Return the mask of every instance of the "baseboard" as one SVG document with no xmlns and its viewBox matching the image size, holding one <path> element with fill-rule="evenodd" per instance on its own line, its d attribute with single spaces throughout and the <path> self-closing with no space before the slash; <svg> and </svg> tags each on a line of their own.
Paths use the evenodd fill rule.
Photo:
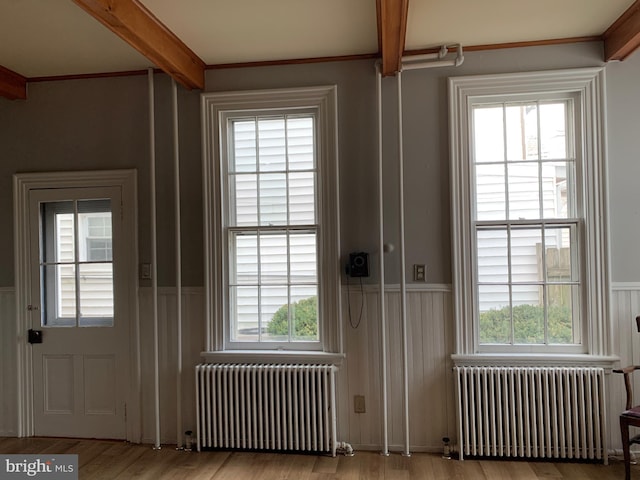
<svg viewBox="0 0 640 480">
<path fill-rule="evenodd" d="M 410 446 L 410 452 L 421 453 L 434 453 L 441 454 L 443 450 L 441 446 Z M 382 452 L 382 446 L 373 444 L 352 444 L 353 451 L 375 451 Z M 390 445 L 389 450 L 390 454 L 402 454 L 404 451 L 404 446 L 400 445 Z"/>
</svg>

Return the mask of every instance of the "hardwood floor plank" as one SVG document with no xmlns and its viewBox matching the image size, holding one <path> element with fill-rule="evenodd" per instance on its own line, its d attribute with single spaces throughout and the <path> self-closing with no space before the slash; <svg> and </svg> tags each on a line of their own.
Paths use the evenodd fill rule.
<svg viewBox="0 0 640 480">
<path fill-rule="evenodd" d="M 361 452 L 365 455 L 355 454 L 363 459 L 361 461 L 362 463 L 361 478 L 382 480 L 385 478 L 383 465 L 386 458 L 377 452 Z"/>
<path fill-rule="evenodd" d="M 545 462 L 533 462 L 531 465 L 532 469 L 538 478 L 553 479 L 562 478 L 562 474 L 561 474 L 553 463 Z"/>
<path fill-rule="evenodd" d="M 83 479 L 91 480 L 108 479 L 115 479 L 123 471 L 131 466 L 136 464 L 139 458 L 141 458 L 144 452 L 144 447 L 136 445 L 129 445 L 122 443 L 123 444 L 108 445 L 106 450 L 82 467 L 80 469 L 80 474 Z"/>
<path fill-rule="evenodd" d="M 492 480 L 484 474 L 482 467 L 483 462 L 475 460 L 471 460 L 459 461 L 453 460 L 453 469 L 455 474 L 450 477 L 460 480 Z"/>
<path fill-rule="evenodd" d="M 336 476 L 341 480 L 360 480 L 360 472 L 363 470 L 364 466 L 361 462 L 367 457 L 360 455 L 356 455 L 349 457 L 338 457 L 338 464 L 336 472 Z"/>
<path fill-rule="evenodd" d="M 176 463 L 169 466 L 163 474 L 168 478 L 178 480 L 182 479 L 187 480 L 212 480 L 216 474 L 227 460 L 231 454 L 230 452 L 208 452 L 204 454 L 200 454 L 193 452 L 186 452 L 182 451 Z"/>
<path fill-rule="evenodd" d="M 285 480 L 308 480 L 312 472 L 316 460 L 314 456 L 308 455 L 293 455 L 289 457 L 296 457 L 294 458 L 290 458 L 289 467 L 286 473 L 282 478 Z"/>
<path fill-rule="evenodd" d="M 313 469 L 313 473 L 322 473 L 335 474 L 337 470 L 338 461 L 338 457 L 333 458 L 333 457 L 322 456 L 318 456 L 314 465 Z"/>
<path fill-rule="evenodd" d="M 138 480 L 430 480 L 614 480 L 624 477 L 623 463 L 618 459 L 612 458 L 608 466 L 600 464 L 501 460 L 448 460 L 433 454 L 414 453 L 409 459 L 396 453 L 384 458 L 377 452 L 357 452 L 354 457 L 332 457 L 299 454 L 293 455 L 270 453 L 207 451 L 202 453 L 178 451 L 171 445 L 154 451 L 150 445 L 137 445 L 116 441 L 39 438 L 0 438 L 0 453 L 31 454 L 79 454 L 80 477 L 84 480 L 122 480 L 134 478 Z M 640 465 L 633 465 L 631 475 L 640 478 Z"/>
</svg>

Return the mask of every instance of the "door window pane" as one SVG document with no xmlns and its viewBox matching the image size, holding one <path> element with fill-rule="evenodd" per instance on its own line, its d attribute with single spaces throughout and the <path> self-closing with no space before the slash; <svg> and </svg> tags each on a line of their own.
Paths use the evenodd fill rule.
<svg viewBox="0 0 640 480">
<path fill-rule="evenodd" d="M 79 326 L 113 326 L 113 310 L 114 306 L 113 285 L 113 267 L 111 263 L 83 263 L 79 265 L 79 301 L 80 311 Z"/>
<path fill-rule="evenodd" d="M 78 200 L 59 202 L 45 202 L 40 205 L 41 231 L 41 254 L 42 302 L 43 307 L 42 322 L 44 326 L 112 326 L 114 314 L 113 257 L 112 219 L 110 199 L 99 200 Z"/>
</svg>

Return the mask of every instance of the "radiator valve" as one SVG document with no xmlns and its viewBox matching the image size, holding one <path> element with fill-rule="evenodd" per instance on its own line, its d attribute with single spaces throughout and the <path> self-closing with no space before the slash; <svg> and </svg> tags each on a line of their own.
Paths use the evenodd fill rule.
<svg viewBox="0 0 640 480">
<path fill-rule="evenodd" d="M 449 437 L 443 437 L 442 442 L 443 440 L 443 453 L 442 458 L 448 459 L 452 459 L 451 452 L 451 448 L 450 441 Z"/>
<path fill-rule="evenodd" d="M 184 450 L 187 451 L 192 451 L 193 441 L 193 433 L 191 430 L 187 430 L 184 434 Z"/>
<path fill-rule="evenodd" d="M 336 452 L 342 454 L 346 456 L 354 456 L 354 452 L 352 447 L 349 443 L 345 442 L 337 442 Z"/>
</svg>

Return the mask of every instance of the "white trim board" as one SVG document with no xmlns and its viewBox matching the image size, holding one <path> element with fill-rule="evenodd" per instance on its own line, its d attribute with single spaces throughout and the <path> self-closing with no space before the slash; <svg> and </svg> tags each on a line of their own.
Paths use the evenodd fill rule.
<svg viewBox="0 0 640 480">
<path fill-rule="evenodd" d="M 631 291 L 640 290 L 640 282 L 612 282 L 611 285 L 611 290 L 614 291 Z"/>
<path fill-rule="evenodd" d="M 445 293 L 452 292 L 452 288 L 451 284 L 439 284 L 414 283 L 406 285 L 406 292 Z M 376 293 L 380 291 L 379 284 L 362 284 L 362 291 L 366 293 Z M 400 292 L 400 284 L 385 284 L 385 293 L 396 293 Z M 349 285 L 343 284 L 343 289 L 356 293 L 361 291 L 361 287 L 359 284 L 351 283 Z"/>
</svg>

